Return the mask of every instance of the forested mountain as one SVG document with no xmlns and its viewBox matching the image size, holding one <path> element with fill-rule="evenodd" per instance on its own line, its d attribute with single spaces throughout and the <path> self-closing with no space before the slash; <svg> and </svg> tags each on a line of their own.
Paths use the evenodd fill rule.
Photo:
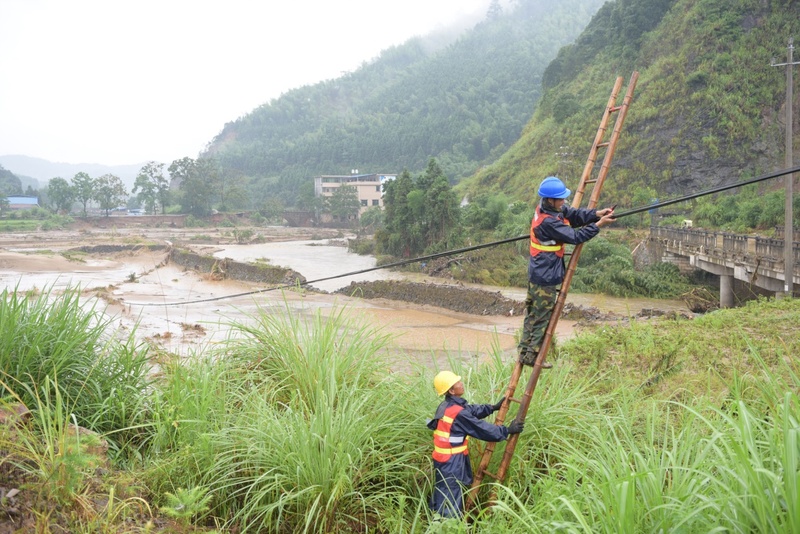
<svg viewBox="0 0 800 534">
<path fill-rule="evenodd" d="M 454 182 L 499 157 L 517 140 L 540 95 L 542 73 L 561 47 L 574 40 L 605 0 L 518 0 L 510 4 L 491 3 L 486 19 L 443 48 L 435 45 L 431 37 L 413 39 L 383 52 L 379 57 L 341 78 L 295 89 L 227 125 L 209 145 L 206 155 L 215 156 L 224 172 L 246 180 L 255 200 L 278 196 L 289 206 L 297 201 L 300 186 L 316 174 L 341 174 L 356 168 L 364 172 L 399 172 L 406 168 L 414 172 L 424 169 L 433 156 Z"/>
<path fill-rule="evenodd" d="M 505 192 L 529 202 L 535 197 L 535 185 L 547 174 L 560 174 L 574 185 L 582 170 L 616 76 L 624 76 L 626 84 L 634 69 L 641 74 L 604 191 L 604 198 L 627 207 L 639 207 L 655 196 L 663 198 L 683 195 L 784 167 L 784 108 L 786 93 L 785 67 L 771 67 L 771 58 L 786 63 L 788 38 L 800 34 L 800 2 L 785 0 L 618 0 L 604 5 L 574 44 L 564 47 L 543 74 L 544 95 L 519 141 L 495 163 L 459 185 L 471 196 L 492 191 Z M 782 180 L 765 183 L 760 192 L 781 187 Z M 797 90 L 793 107 L 798 108 Z"/>
<path fill-rule="evenodd" d="M 20 179 L 15 175 L 0 165 L 0 197 L 4 197 L 10 195 L 18 195 L 23 193 Z"/>
</svg>

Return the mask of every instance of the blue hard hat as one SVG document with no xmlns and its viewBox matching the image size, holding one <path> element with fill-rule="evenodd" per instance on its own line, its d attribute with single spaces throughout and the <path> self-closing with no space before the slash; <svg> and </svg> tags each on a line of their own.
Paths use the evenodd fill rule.
<svg viewBox="0 0 800 534">
<path fill-rule="evenodd" d="M 540 185 L 538 191 L 538 195 L 543 198 L 566 199 L 571 195 L 571 192 L 559 178 L 551 176 L 544 179 Z"/>
</svg>

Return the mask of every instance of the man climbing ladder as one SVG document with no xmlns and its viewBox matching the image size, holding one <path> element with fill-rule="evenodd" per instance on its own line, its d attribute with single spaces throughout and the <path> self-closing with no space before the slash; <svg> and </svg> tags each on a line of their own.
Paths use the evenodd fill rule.
<svg viewBox="0 0 800 534">
<path fill-rule="evenodd" d="M 563 282 L 566 271 L 564 260 L 565 244 L 579 245 L 598 235 L 599 228 L 613 222 L 613 207 L 600 210 L 570 207 L 565 201 L 572 193 L 559 178 L 551 176 L 544 179 L 537 190 L 541 200 L 535 211 L 530 228 L 530 256 L 528 268 L 528 290 L 525 302 L 525 312 L 522 335 L 518 346 L 520 363 L 531 366 L 535 365 L 544 335 L 555 305 L 559 286 Z M 553 367 L 549 362 L 541 362 L 542 369 Z"/>
</svg>

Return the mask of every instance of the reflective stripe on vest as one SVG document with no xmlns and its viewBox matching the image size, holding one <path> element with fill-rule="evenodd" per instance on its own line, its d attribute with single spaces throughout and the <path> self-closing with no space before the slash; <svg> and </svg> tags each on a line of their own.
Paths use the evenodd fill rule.
<svg viewBox="0 0 800 534">
<path fill-rule="evenodd" d="M 434 460 L 441 462 L 447 462 L 451 458 L 453 454 L 461 454 L 468 455 L 468 437 L 452 436 L 450 432 L 453 421 L 464 407 L 454 404 L 445 409 L 444 415 L 438 422 L 437 427 L 433 434 L 434 450 L 432 455 Z"/>
<path fill-rule="evenodd" d="M 541 206 L 537 206 L 531 225 L 530 234 L 530 255 L 535 256 L 541 252 L 553 252 L 559 257 L 563 257 L 565 249 L 564 243 L 558 243 L 552 240 L 541 242 L 536 238 L 534 230 L 548 217 L 554 217 L 541 211 Z M 569 225 L 569 221 L 564 219 L 565 224 Z"/>
</svg>

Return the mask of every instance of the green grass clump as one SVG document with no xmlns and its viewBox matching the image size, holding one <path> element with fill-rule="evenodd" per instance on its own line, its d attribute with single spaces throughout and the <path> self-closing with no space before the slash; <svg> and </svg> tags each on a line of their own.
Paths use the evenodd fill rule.
<svg viewBox="0 0 800 534">
<path fill-rule="evenodd" d="M 27 295 L 14 290 L 4 289 L 0 294 L 0 363 L 0 397 L 16 393 L 27 406 L 37 404 L 39 388 L 49 383 L 57 389 L 70 414 L 74 414 L 79 424 L 99 432 L 109 432 L 138 425 L 144 421 L 146 394 L 149 386 L 147 348 L 135 340 L 135 330 L 118 339 L 110 318 L 105 316 L 90 303 L 81 304 L 79 289 L 68 289 L 59 295 L 47 290 L 37 295 Z M 114 434 L 112 440 L 117 448 L 135 436 L 135 430 Z"/>
</svg>

